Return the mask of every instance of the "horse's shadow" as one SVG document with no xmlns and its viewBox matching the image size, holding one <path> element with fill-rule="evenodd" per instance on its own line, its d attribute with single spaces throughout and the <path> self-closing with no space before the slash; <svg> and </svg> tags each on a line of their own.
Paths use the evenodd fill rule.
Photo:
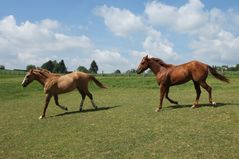
<svg viewBox="0 0 239 159">
<path fill-rule="evenodd" d="M 216 105 L 212 105 L 209 103 L 205 103 L 203 104 L 199 104 L 199 107 L 197 108 L 204 107 L 214 107 L 215 108 L 224 106 L 233 105 L 239 105 L 239 104 L 235 103 L 216 103 Z M 182 105 L 179 104 L 175 105 L 171 105 L 166 108 L 173 109 L 183 108 L 192 107 L 192 104 L 184 104 Z"/>
<path fill-rule="evenodd" d="M 76 110 L 78 111 L 69 111 L 62 113 L 52 116 L 49 117 L 57 117 L 61 116 L 70 115 L 82 113 L 92 112 L 96 112 L 100 111 L 107 110 L 119 107 L 119 105 L 115 106 L 110 106 L 112 107 L 108 106 L 105 106 L 99 107 L 96 109 L 93 108 L 89 109 L 83 109 L 82 111 Z"/>
</svg>

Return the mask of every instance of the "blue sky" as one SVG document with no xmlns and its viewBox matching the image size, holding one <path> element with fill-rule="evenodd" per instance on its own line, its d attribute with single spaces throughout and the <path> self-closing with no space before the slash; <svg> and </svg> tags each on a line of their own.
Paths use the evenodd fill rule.
<svg viewBox="0 0 239 159">
<path fill-rule="evenodd" d="M 63 59 L 69 70 L 75 70 L 80 64 L 88 68 L 92 60 L 96 61 L 99 67 L 100 71 L 108 72 L 112 72 L 118 69 L 125 71 L 132 68 L 136 68 L 142 57 L 147 54 L 156 57 L 161 58 L 168 63 L 180 64 L 194 59 L 202 61 L 211 65 L 234 65 L 238 63 L 239 55 L 239 2 L 236 0 L 227 1 L 223 0 L 211 1 L 213 0 L 158 0 L 152 1 L 136 0 L 132 1 L 120 0 L 104 0 L 102 1 L 94 0 L 2 0 L 0 7 L 0 64 L 10 69 L 18 68 L 25 69 L 26 65 L 32 64 L 39 66 L 48 60 L 59 60 Z"/>
</svg>

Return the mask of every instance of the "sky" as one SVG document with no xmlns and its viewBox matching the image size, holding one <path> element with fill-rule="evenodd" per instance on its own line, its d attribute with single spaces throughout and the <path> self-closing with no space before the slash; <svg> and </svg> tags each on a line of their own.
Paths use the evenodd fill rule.
<svg viewBox="0 0 239 159">
<path fill-rule="evenodd" d="M 90 63 L 95 60 L 99 68 L 99 72 L 111 73 L 118 69 L 122 72 L 131 69 L 135 69 L 143 56 L 147 55 L 163 59 L 166 63 L 179 64 L 187 62 L 191 60 L 198 60 L 211 65 L 227 65 L 232 66 L 239 63 L 239 0 L 135 0 L 38 0 L 2 0 L 0 7 L 0 65 L 4 65 L 8 69 L 25 69 L 27 65 L 32 64 L 39 67 L 45 62 L 49 60 L 55 60 L 59 61 L 63 59 L 69 71 L 75 70 L 80 66 L 90 67 Z"/>
</svg>

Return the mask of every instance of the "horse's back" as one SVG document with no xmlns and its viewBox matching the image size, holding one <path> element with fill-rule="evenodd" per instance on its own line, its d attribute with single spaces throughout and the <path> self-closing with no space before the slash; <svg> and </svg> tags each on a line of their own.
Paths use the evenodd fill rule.
<svg viewBox="0 0 239 159">
<path fill-rule="evenodd" d="M 203 79 L 207 77 L 208 73 L 208 65 L 205 64 L 201 62 L 194 60 L 180 65 L 176 65 L 168 69 L 168 73 L 170 76 L 171 81 L 172 85 L 175 85 L 184 83 L 190 80 L 198 81 Z"/>
<path fill-rule="evenodd" d="M 73 90 L 78 87 L 83 87 L 80 85 L 86 85 L 87 78 L 87 74 L 82 72 L 72 72 L 72 73 L 61 76 L 57 79 L 57 83 L 56 92 L 61 93 L 65 93 Z"/>
<path fill-rule="evenodd" d="M 208 73 L 208 65 L 203 63 L 199 61 L 193 60 L 194 61 L 190 61 L 189 64 L 188 62 L 186 66 L 188 70 L 191 75 L 193 80 L 196 81 L 204 80 L 207 77 Z"/>
</svg>

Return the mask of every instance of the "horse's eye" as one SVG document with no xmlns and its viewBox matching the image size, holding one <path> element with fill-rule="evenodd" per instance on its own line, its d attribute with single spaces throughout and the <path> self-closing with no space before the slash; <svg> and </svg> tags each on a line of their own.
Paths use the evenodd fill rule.
<svg viewBox="0 0 239 159">
<path fill-rule="evenodd" d="M 25 77 L 28 78 L 31 76 L 29 75 L 27 76 Z"/>
</svg>

